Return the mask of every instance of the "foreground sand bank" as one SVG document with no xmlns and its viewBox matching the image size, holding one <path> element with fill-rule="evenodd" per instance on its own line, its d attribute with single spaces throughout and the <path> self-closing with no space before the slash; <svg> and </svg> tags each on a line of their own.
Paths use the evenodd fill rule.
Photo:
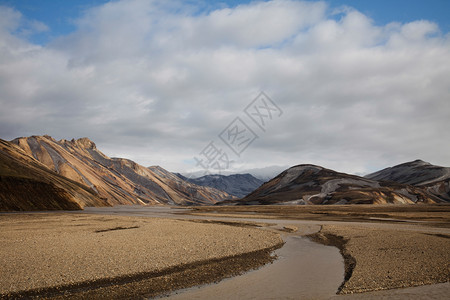
<svg viewBox="0 0 450 300">
<path fill-rule="evenodd" d="M 198 284 L 239 273 L 259 266 L 270 261 L 270 251 L 282 245 L 282 240 L 278 234 L 251 228 L 162 219 L 76 214 L 13 214 L 0 216 L 0 264 L 2 268 L 0 275 L 0 297 L 11 297 L 23 295 L 55 295 L 60 291 L 77 289 L 86 295 L 96 296 L 86 290 L 102 286 L 104 295 L 111 293 L 109 286 L 119 286 L 126 287 L 125 283 L 132 285 L 132 289 L 138 289 L 137 281 L 151 280 L 152 291 L 141 290 L 142 293 L 150 293 L 188 286 L 186 279 L 187 272 L 194 270 L 197 278 L 192 278 L 193 284 Z M 117 288 L 110 296 L 124 294 L 129 295 L 130 290 L 124 292 Z M 171 272 L 179 277 L 173 281 L 170 277 Z M 157 276 L 162 282 L 154 281 Z"/>
<path fill-rule="evenodd" d="M 324 225 L 319 233 L 312 236 L 314 240 L 325 244 L 339 246 L 346 262 L 346 280 L 340 288 L 340 293 L 345 294 L 409 287 L 446 282 L 450 280 L 450 235 L 436 233 L 433 231 L 427 232 L 426 228 L 419 226 L 392 225 L 383 228 L 377 227 L 343 225 Z"/>
</svg>

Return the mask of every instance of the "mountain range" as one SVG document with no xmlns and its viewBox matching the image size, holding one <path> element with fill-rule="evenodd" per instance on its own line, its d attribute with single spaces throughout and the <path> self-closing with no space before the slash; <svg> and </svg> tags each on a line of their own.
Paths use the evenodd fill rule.
<svg viewBox="0 0 450 300">
<path fill-rule="evenodd" d="M 226 170 L 222 170 L 220 174 L 225 176 L 229 175 L 242 174 L 249 174 L 258 179 L 264 182 L 270 180 L 283 171 L 290 167 L 289 166 L 274 165 L 268 166 L 260 168 L 242 169 L 236 171 Z M 199 171 L 181 173 L 177 173 L 186 178 L 195 179 L 206 175 L 204 170 L 199 170 Z"/>
<path fill-rule="evenodd" d="M 403 204 L 426 203 L 439 203 L 449 201 L 449 189 L 450 175 L 449 168 L 434 166 L 419 160 L 390 168 L 362 177 L 338 172 L 315 165 L 306 164 L 295 166 L 286 170 L 242 199 L 224 201 L 219 204 L 240 205 L 292 204 Z"/>
<path fill-rule="evenodd" d="M 198 185 L 211 187 L 220 190 L 224 191 L 231 195 L 241 198 L 252 192 L 262 184 L 265 182 L 255 177 L 250 174 L 244 174 L 222 175 L 218 174 L 212 175 L 205 175 L 201 177 L 197 178 L 187 178 L 182 175 L 178 173 L 176 175 L 185 180 Z"/>
<path fill-rule="evenodd" d="M 35 175 L 34 179 L 44 182 L 52 182 L 54 176 L 58 175 L 81 187 L 94 197 L 73 197 L 79 207 L 90 206 L 107 206 L 129 204 L 197 205 L 212 204 L 233 197 L 225 192 L 212 188 L 201 186 L 185 181 L 168 171 L 156 166 L 147 168 L 127 159 L 119 158 L 109 158 L 96 148 L 96 144 L 87 138 L 57 141 L 49 136 L 20 137 L 10 142 L 2 141 L 3 158 L 6 154 L 16 152 L 21 154 L 16 159 L 16 163 L 21 165 L 23 172 L 15 172 L 15 178 L 26 178 L 28 173 L 25 169 L 32 165 L 46 171 L 40 177 Z M 26 206 L 21 209 L 33 209 L 33 206 Z M 53 205 L 45 209 L 54 209 Z M 5 170 L 5 176 L 9 174 Z M 9 209 L 4 207 L 3 211 Z"/>
<path fill-rule="evenodd" d="M 125 158 L 110 158 L 98 150 L 94 142 L 86 138 L 58 141 L 49 136 L 20 137 L 9 142 L 0 139 L 0 211 L 49 210 L 72 210 L 81 209 L 86 206 L 141 205 L 203 205 L 308 204 L 405 204 L 450 202 L 450 168 L 437 166 L 418 160 L 387 168 L 363 177 L 337 172 L 320 166 L 305 164 L 289 168 L 265 183 L 249 174 L 221 175 L 209 175 L 199 178 L 186 178 L 179 174 L 172 173 L 158 166 L 145 167 Z"/>
</svg>

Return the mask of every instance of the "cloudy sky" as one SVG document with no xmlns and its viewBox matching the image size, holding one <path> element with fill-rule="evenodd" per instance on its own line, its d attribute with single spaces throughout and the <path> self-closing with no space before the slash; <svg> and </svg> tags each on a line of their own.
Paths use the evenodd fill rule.
<svg viewBox="0 0 450 300">
<path fill-rule="evenodd" d="M 0 1 L 0 137 L 9 140 L 19 136 L 48 134 L 59 140 L 89 136 L 106 155 L 125 157 L 144 165 L 159 165 L 171 171 L 183 171 L 227 166 L 232 171 L 277 165 L 288 166 L 304 163 L 313 163 L 340 171 L 360 174 L 419 158 L 434 164 L 450 166 L 450 28 L 448 19 L 449 1 L 277 1 L 154 1 L 138 0 L 116 1 Z"/>
</svg>

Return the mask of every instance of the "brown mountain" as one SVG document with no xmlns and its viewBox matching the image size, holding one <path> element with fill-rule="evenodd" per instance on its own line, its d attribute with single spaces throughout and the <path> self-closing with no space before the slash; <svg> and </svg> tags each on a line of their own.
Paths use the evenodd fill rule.
<svg viewBox="0 0 450 300">
<path fill-rule="evenodd" d="M 22 149 L 11 143 L 0 139 L 0 211 L 50 210 L 72 210 L 81 209 L 84 205 L 97 206 L 105 205 L 92 189 L 66 178 L 51 171 L 47 167 L 25 153 Z"/>
<path fill-rule="evenodd" d="M 265 183 L 260 187 L 242 199 L 231 201 L 226 201 L 222 204 L 258 205 L 273 204 L 381 204 L 392 203 L 396 204 L 429 203 L 441 202 L 440 199 L 428 193 L 420 188 L 405 184 L 390 182 L 378 182 L 378 181 L 338 172 L 318 166 L 312 165 L 298 165 L 286 170 L 273 179 Z"/>
<path fill-rule="evenodd" d="M 450 201 L 450 168 L 448 167 L 437 166 L 421 160 L 417 160 L 390 167 L 382 170 L 365 176 L 365 178 L 381 181 L 390 181 L 412 185 L 426 189 L 430 193 L 446 201 Z"/>
<path fill-rule="evenodd" d="M 182 180 L 164 169 L 157 167 L 146 168 L 130 160 L 121 158 L 109 158 L 97 149 L 96 144 L 87 138 L 83 138 L 76 140 L 62 140 L 58 141 L 48 136 L 34 136 L 23 138 L 17 138 L 11 142 L 22 149 L 26 154 L 43 164 L 50 170 L 92 190 L 102 199 L 103 205 L 134 204 L 171 204 L 190 205 L 213 204 L 218 201 L 233 198 L 226 193 L 212 188 L 198 186 Z"/>
</svg>

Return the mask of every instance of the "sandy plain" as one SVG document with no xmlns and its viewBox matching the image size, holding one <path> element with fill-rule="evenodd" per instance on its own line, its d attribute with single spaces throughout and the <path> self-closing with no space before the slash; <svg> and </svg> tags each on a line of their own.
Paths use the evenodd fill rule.
<svg viewBox="0 0 450 300">
<path fill-rule="evenodd" d="M 131 297 L 139 295 L 155 295 L 161 292 L 200 283 L 215 281 L 219 278 L 235 275 L 260 266 L 272 260 L 270 254 L 274 249 L 283 246 L 279 234 L 246 227 L 153 218 L 144 218 L 77 214 L 39 213 L 37 214 L 8 214 L 0 215 L 0 298 L 73 296 L 96 298 L 110 298 Z M 128 285 L 137 282 L 142 285 Z M 145 280 L 152 280 L 144 285 Z"/>
<path fill-rule="evenodd" d="M 0 215 L 0 264 L 2 268 L 0 275 L 0 298 L 6 298 L 42 296 L 49 298 L 140 298 L 143 294 L 148 297 L 191 286 L 212 282 L 256 268 L 273 260 L 270 253 L 282 244 L 279 234 L 281 229 L 285 235 L 296 234 L 306 236 L 317 242 L 338 247 L 345 260 L 345 280 L 337 291 L 340 295 L 450 282 L 450 205 L 436 205 L 392 206 L 316 206 L 206 207 L 177 211 L 175 218 L 200 218 L 204 220 L 176 220 L 110 215 L 66 214 L 10 214 Z M 252 219 L 262 227 L 262 220 L 281 223 L 277 231 L 271 225 L 267 231 L 252 227 Z M 303 228 L 318 228 L 315 233 Z M 217 218 L 230 220 L 217 222 Z M 441 295 L 448 292 L 448 286 Z"/>
</svg>

